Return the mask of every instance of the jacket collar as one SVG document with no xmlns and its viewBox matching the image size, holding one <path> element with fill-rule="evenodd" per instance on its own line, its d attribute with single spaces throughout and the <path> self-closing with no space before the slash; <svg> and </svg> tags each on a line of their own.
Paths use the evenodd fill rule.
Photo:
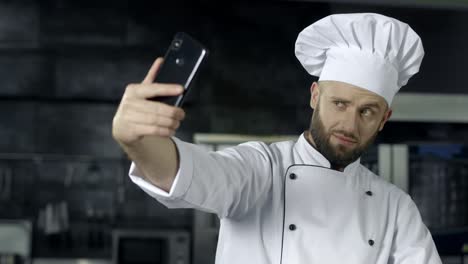
<svg viewBox="0 0 468 264">
<path fill-rule="evenodd" d="M 330 168 L 331 166 L 330 162 L 318 151 L 309 143 L 305 137 L 305 133 L 302 133 L 295 144 L 294 149 L 294 153 L 298 156 L 298 160 L 300 160 L 303 164 L 314 165 L 327 168 Z M 343 174 L 354 174 L 359 166 L 360 164 L 360 158 L 354 162 L 350 164 L 344 169 Z"/>
</svg>

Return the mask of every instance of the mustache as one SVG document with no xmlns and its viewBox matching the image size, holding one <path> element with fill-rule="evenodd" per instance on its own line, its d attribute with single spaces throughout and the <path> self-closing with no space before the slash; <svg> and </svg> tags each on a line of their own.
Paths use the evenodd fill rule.
<svg viewBox="0 0 468 264">
<path fill-rule="evenodd" d="M 359 142 L 359 140 L 357 136 L 352 133 L 346 132 L 348 131 L 340 130 L 334 130 L 333 129 L 332 134 L 337 134 L 342 135 L 353 140 L 357 142 Z"/>
</svg>

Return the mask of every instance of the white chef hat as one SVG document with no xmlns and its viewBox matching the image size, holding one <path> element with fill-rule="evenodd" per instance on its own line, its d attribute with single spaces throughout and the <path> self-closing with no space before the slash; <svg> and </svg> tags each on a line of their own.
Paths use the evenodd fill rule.
<svg viewBox="0 0 468 264">
<path fill-rule="evenodd" d="M 345 82 L 371 91 L 383 97 L 390 106 L 394 96 L 402 86 L 406 85 L 410 77 L 418 72 L 424 55 L 421 39 L 407 24 L 392 18 L 373 13 L 357 13 L 353 14 L 337 14 L 328 16 L 309 26 L 299 33 L 295 47 L 295 55 L 310 75 L 319 76 L 319 80 L 331 80 Z"/>
</svg>

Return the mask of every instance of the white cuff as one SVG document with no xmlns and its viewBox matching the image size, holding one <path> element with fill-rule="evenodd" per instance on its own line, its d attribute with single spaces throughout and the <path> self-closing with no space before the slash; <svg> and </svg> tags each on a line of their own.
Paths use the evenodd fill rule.
<svg viewBox="0 0 468 264">
<path fill-rule="evenodd" d="M 129 175 L 132 181 L 133 182 L 148 193 L 158 195 L 156 196 L 160 196 L 167 197 L 168 198 L 172 196 L 176 185 L 178 181 L 180 172 L 180 168 L 179 168 L 176 176 L 173 182 L 169 193 L 144 179 L 143 175 L 140 173 L 134 162 L 132 162 L 130 168 Z"/>
<path fill-rule="evenodd" d="M 169 193 L 153 184 L 145 179 L 136 166 L 134 162 L 132 162 L 129 172 L 130 179 L 137 185 L 150 195 L 155 198 L 159 198 L 174 199 L 182 197 L 187 191 L 192 181 L 193 169 L 193 165 L 192 154 L 188 146 L 188 144 L 174 137 L 171 138 L 175 143 L 179 158 L 179 167 L 177 173 L 170 190 Z"/>
</svg>

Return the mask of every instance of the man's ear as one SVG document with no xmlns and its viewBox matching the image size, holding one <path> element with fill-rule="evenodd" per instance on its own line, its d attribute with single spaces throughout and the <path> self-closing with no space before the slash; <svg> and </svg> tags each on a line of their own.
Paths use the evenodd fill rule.
<svg viewBox="0 0 468 264">
<path fill-rule="evenodd" d="M 385 114 L 384 118 L 381 123 L 379 129 L 379 133 L 382 130 L 385 124 L 390 118 L 392 114 L 392 110 L 390 107 Z"/>
<path fill-rule="evenodd" d="M 311 95 L 310 104 L 311 108 L 314 109 L 316 108 L 318 101 L 320 93 L 320 88 L 317 82 L 313 82 L 313 83 L 310 88 Z"/>
</svg>

